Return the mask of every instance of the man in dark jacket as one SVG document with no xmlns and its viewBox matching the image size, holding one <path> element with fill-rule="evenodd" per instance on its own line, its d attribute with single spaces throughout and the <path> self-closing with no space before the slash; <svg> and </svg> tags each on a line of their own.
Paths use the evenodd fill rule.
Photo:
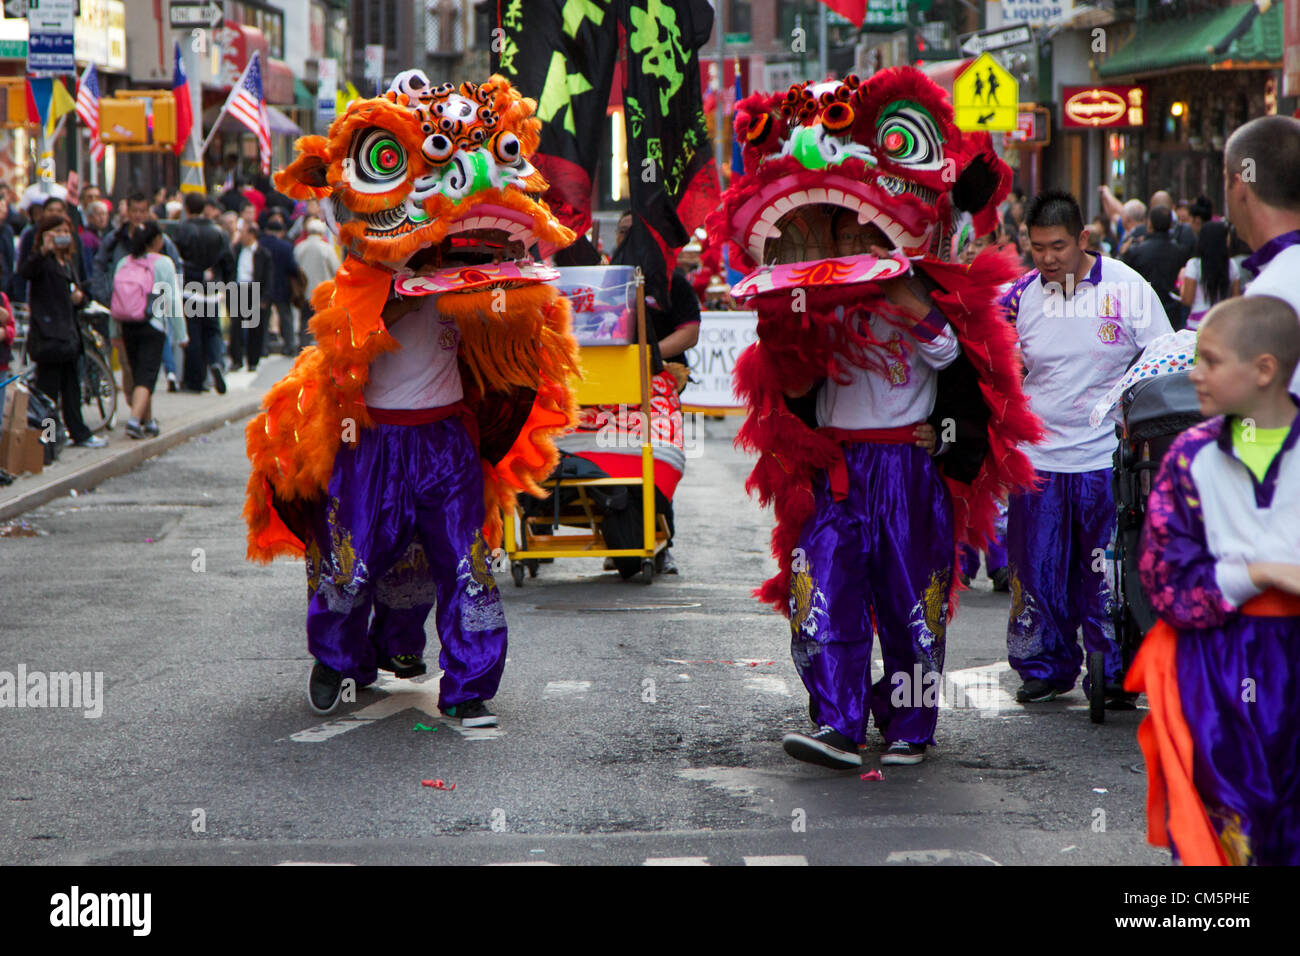
<svg viewBox="0 0 1300 956">
<path fill-rule="evenodd" d="M 129 253 L 131 232 L 150 217 L 149 199 L 143 193 L 135 193 L 127 197 L 127 218 L 119 227 L 106 236 L 94 258 L 93 270 L 90 278 L 92 297 L 106 307 L 111 304 L 114 274 L 119 261 Z M 183 267 L 183 261 L 173 241 L 164 232 L 164 243 L 163 252 L 174 261 L 179 275 Z"/>
<path fill-rule="evenodd" d="M 247 335 L 247 363 L 249 371 L 256 371 L 261 357 L 270 313 L 270 302 L 267 293 L 274 280 L 274 265 L 271 253 L 260 242 L 260 231 L 257 226 L 249 224 L 240 235 L 240 248 L 236 257 L 236 273 L 240 294 L 231 298 L 230 355 L 233 370 L 238 368 L 245 359 L 245 331 Z"/>
<path fill-rule="evenodd" d="M 1174 329 L 1180 329 L 1184 323 L 1177 295 L 1177 283 L 1179 272 L 1189 257 L 1187 250 L 1172 239 L 1171 230 L 1173 215 L 1167 206 L 1155 206 L 1149 211 L 1146 237 L 1123 257 L 1123 261 L 1143 276 L 1156 292 Z"/>
<path fill-rule="evenodd" d="M 191 391 L 201 391 L 209 369 L 218 394 L 226 391 L 222 363 L 223 349 L 219 312 L 220 295 L 207 295 L 207 282 L 234 283 L 236 274 L 236 262 L 229 241 L 218 226 L 203 214 L 207 200 L 201 193 L 190 192 L 185 196 L 186 218 L 173 230 L 173 239 L 183 261 L 183 295 L 189 339 L 184 358 L 183 387 Z"/>
<path fill-rule="evenodd" d="M 283 354 L 290 356 L 298 354 L 295 342 L 295 317 L 291 301 L 292 293 L 291 282 L 303 279 L 292 250 L 294 245 L 285 238 L 285 221 L 277 208 L 267 207 L 273 210 L 267 222 L 260 244 L 270 252 L 274 266 L 270 295 L 270 301 L 277 311 Z M 264 286 L 263 295 L 268 291 Z"/>
</svg>

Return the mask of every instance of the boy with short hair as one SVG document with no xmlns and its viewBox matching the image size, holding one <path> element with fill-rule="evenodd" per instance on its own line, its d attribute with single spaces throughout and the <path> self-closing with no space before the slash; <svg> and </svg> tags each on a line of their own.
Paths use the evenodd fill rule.
<svg viewBox="0 0 1300 956">
<path fill-rule="evenodd" d="M 1148 693 L 1151 713 L 1138 732 L 1149 771 L 1148 838 L 1189 864 L 1300 864 L 1300 706 L 1294 692 L 1300 666 L 1300 417 L 1288 384 L 1300 358 L 1300 321 L 1288 303 L 1270 296 L 1224 300 L 1208 313 L 1199 334 L 1197 362 L 1191 373 L 1203 415 L 1216 416 L 1181 435 L 1165 457 L 1150 496 L 1139 567 L 1142 584 L 1160 620 L 1147 637 L 1128 677 L 1127 689 Z"/>
</svg>

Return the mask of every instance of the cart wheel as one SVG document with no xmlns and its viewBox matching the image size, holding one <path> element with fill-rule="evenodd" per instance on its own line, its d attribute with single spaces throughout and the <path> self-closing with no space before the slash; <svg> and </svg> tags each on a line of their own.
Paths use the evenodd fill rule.
<svg viewBox="0 0 1300 956">
<path fill-rule="evenodd" d="M 522 587 L 524 580 L 524 566 L 522 562 L 516 561 L 511 561 L 511 576 L 516 587 Z"/>
<path fill-rule="evenodd" d="M 539 561 L 536 559 L 527 559 L 524 563 L 530 578 L 537 578 L 539 571 Z"/>
<path fill-rule="evenodd" d="M 653 561 L 649 559 L 644 559 L 641 564 L 640 580 L 643 584 L 648 585 L 652 582 L 654 574 L 654 566 Z"/>
<path fill-rule="evenodd" d="M 1089 709 L 1091 722 L 1099 724 L 1105 722 L 1105 652 L 1091 652 L 1088 657 L 1089 699 Z"/>
</svg>

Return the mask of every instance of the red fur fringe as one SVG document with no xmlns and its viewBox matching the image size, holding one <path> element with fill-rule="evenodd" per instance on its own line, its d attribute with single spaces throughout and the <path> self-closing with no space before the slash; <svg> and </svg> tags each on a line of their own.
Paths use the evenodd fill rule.
<svg viewBox="0 0 1300 956">
<path fill-rule="evenodd" d="M 835 341 L 824 335 L 806 336 L 797 322 L 773 316 L 760 319 L 760 340 L 741 355 L 735 371 L 736 392 L 751 410 L 735 441 L 738 447 L 760 456 L 745 486 L 764 505 L 773 504 L 776 521 L 771 544 L 781 571 L 754 591 L 756 597 L 788 615 L 791 560 L 803 527 L 814 511 L 812 480 L 814 472 L 831 464 L 837 456 L 836 446 L 793 415 L 785 405 L 781 386 L 823 377 L 835 364 Z M 1042 440 L 1042 425 L 1030 411 L 1021 387 L 1021 368 L 1015 335 L 996 302 L 999 286 L 1016 278 L 1019 269 L 1014 256 L 989 248 L 967 268 L 927 259 L 916 265 L 944 288 L 932 296 L 933 303 L 947 317 L 963 350 L 978 371 L 991 414 L 988 426 L 990 450 L 975 480 L 969 485 L 946 478 L 951 493 L 957 543 L 983 547 L 993 535 L 997 501 L 1013 491 L 1033 485 L 1034 472 L 1018 445 Z M 956 611 L 956 582 L 949 596 L 950 615 Z M 795 342 L 803 335 L 813 341 L 802 348 Z"/>
</svg>

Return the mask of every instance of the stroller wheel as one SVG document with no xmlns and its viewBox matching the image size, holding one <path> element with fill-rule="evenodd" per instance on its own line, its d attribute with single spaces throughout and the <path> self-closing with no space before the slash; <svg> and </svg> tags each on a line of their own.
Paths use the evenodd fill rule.
<svg viewBox="0 0 1300 956">
<path fill-rule="evenodd" d="M 516 587 L 522 587 L 524 580 L 524 566 L 522 562 L 516 561 L 511 561 L 511 576 Z"/>
<path fill-rule="evenodd" d="M 539 561 L 536 559 L 529 559 L 525 561 L 525 568 L 526 566 L 529 578 L 536 578 L 539 572 Z"/>
<path fill-rule="evenodd" d="M 1091 652 L 1088 656 L 1089 702 L 1090 719 L 1094 723 L 1100 724 L 1105 722 L 1105 652 Z"/>
</svg>

